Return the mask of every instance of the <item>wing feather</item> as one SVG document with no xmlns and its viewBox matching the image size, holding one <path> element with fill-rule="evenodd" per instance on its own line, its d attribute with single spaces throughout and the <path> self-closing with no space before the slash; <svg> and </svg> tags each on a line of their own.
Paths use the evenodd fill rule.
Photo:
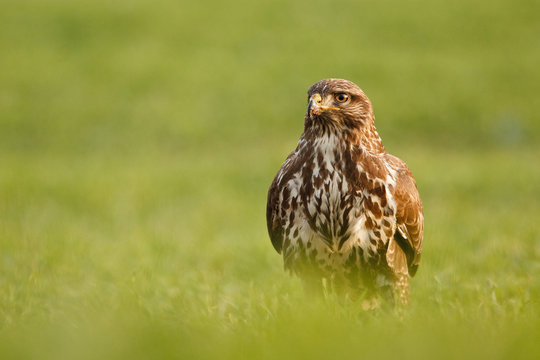
<svg viewBox="0 0 540 360">
<path fill-rule="evenodd" d="M 278 177 L 276 176 L 271 185 L 268 192 L 266 213 L 267 223 L 268 232 L 273 246 L 278 253 L 281 253 L 283 242 L 283 230 L 279 216 L 279 190 L 277 185 L 278 181 Z"/>
<path fill-rule="evenodd" d="M 393 156 L 389 155 L 389 159 L 397 171 L 394 198 L 396 205 L 396 219 L 397 227 L 394 236 L 389 245 L 389 250 L 387 253 L 387 259 L 393 262 L 403 272 L 407 272 L 412 276 L 414 276 L 418 268 L 421 256 L 424 225 L 423 206 L 417 188 L 415 180 L 411 172 L 405 163 L 401 160 Z M 407 268 L 400 266 L 406 260 Z"/>
<path fill-rule="evenodd" d="M 285 223 L 284 214 L 281 208 L 283 204 L 280 202 L 288 199 L 280 199 L 280 195 L 287 183 L 295 174 L 299 172 L 306 159 L 298 156 L 300 145 L 304 143 L 301 139 L 296 149 L 290 153 L 273 180 L 268 192 L 266 215 L 268 232 L 275 250 L 281 254 L 285 238 L 284 221 Z"/>
</svg>

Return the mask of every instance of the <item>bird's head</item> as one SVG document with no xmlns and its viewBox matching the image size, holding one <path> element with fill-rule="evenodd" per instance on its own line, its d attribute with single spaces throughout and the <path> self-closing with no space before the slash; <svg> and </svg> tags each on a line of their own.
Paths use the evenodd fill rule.
<svg viewBox="0 0 540 360">
<path fill-rule="evenodd" d="M 371 103 L 365 94 L 357 85 L 350 81 L 341 79 L 324 79 L 312 85 L 308 91 L 308 104 L 305 119 L 305 128 L 320 128 L 324 131 L 354 131 L 373 121 L 373 113 Z"/>
</svg>

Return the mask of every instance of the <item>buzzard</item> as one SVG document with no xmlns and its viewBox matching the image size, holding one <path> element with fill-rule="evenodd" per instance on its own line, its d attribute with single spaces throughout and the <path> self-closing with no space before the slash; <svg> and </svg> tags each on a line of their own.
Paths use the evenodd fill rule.
<svg viewBox="0 0 540 360">
<path fill-rule="evenodd" d="M 320 287 L 323 280 L 337 291 L 341 290 L 348 294 L 362 294 L 370 299 L 388 298 L 399 304 L 407 304 L 409 296 L 409 277 L 414 276 L 419 265 L 423 235 L 423 208 L 412 173 L 402 160 L 386 152 L 375 126 L 371 102 L 360 88 L 352 82 L 341 79 L 326 79 L 313 84 L 308 91 L 308 103 L 304 121 L 304 131 L 295 150 L 288 156 L 270 186 L 267 202 L 267 227 L 273 246 L 283 257 L 285 269 L 300 276 L 309 285 Z"/>
</svg>

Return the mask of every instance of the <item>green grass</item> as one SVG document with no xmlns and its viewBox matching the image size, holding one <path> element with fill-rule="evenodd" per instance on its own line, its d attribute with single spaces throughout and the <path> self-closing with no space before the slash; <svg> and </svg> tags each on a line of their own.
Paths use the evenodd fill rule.
<svg viewBox="0 0 540 360">
<path fill-rule="evenodd" d="M 538 1 L 416 1 L 264 2 L 68 1 L 7 1 L 0 2 L 0 257 L 0 358 L 58 359 L 149 358 L 420 358 L 539 358 L 540 327 L 540 162 L 540 123 L 536 104 L 540 93 Z M 301 134 L 307 87 L 324 77 L 341 77 L 356 81 L 373 101 L 379 131 L 388 150 L 408 162 L 415 175 L 424 204 L 426 229 L 422 263 L 412 283 L 412 304 L 402 318 L 387 310 L 367 312 L 333 297 L 315 299 L 302 291 L 299 281 L 286 275 L 266 233 L 265 212 L 266 191 L 276 171 Z"/>
</svg>

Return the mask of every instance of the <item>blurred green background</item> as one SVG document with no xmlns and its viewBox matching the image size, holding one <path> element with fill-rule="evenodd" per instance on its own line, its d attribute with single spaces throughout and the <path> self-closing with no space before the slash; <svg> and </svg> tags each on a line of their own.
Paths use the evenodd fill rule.
<svg viewBox="0 0 540 360">
<path fill-rule="evenodd" d="M 209 1 L 1 0 L 0 11 L 0 358 L 283 358 L 385 357 L 390 358 L 539 358 L 540 329 L 540 162 L 538 100 L 540 93 L 540 3 L 536 1 L 258 1 Z M 275 173 L 302 133 L 307 87 L 326 77 L 346 78 L 359 84 L 374 103 L 377 127 L 388 151 L 406 160 L 415 175 L 425 207 L 426 232 L 422 264 L 412 283 L 412 304 L 402 318 L 385 309 L 369 312 L 330 296 L 320 299 L 305 295 L 298 280 L 285 274 L 266 234 L 265 213 L 266 191 Z"/>
</svg>

